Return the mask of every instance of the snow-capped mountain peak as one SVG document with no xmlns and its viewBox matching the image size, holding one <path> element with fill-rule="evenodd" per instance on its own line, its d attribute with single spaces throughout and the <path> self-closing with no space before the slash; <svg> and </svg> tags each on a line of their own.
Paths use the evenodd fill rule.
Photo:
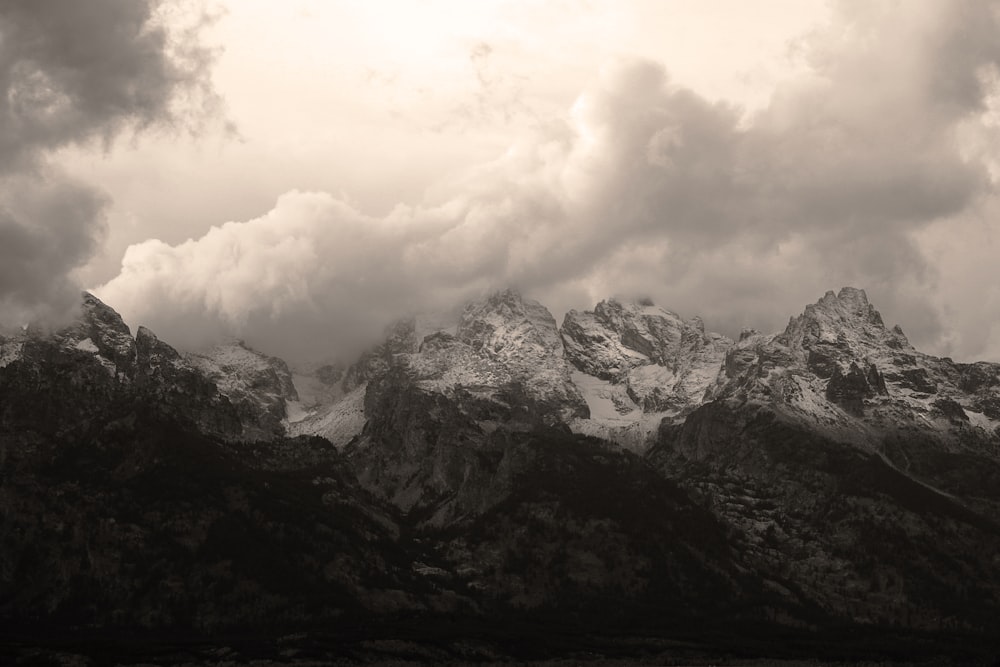
<svg viewBox="0 0 1000 667">
<path fill-rule="evenodd" d="M 900 328 L 887 329 L 880 314 L 870 302 L 864 290 L 844 286 L 837 295 L 830 291 L 815 304 L 808 305 L 800 316 L 792 318 L 783 333 L 778 337 L 778 341 L 799 353 L 806 356 L 819 350 L 826 350 L 819 353 L 829 357 L 835 351 L 840 351 L 835 355 L 845 367 L 851 360 L 881 353 L 887 348 L 894 350 L 912 349 L 907 339 Z"/>
<path fill-rule="evenodd" d="M 642 449 L 663 418 L 678 418 L 700 405 L 708 389 L 715 381 L 726 352 L 733 342 L 724 336 L 708 332 L 700 318 L 685 319 L 648 301 L 628 302 L 610 299 L 599 303 L 593 311 L 571 311 L 566 315 L 561 331 L 567 358 L 580 373 L 574 377 L 591 406 L 591 420 L 577 422 L 574 427 L 583 432 L 625 442 L 631 447 Z"/>
<path fill-rule="evenodd" d="M 490 357 L 510 362 L 522 358 L 537 355 L 562 355 L 562 344 L 555 319 L 545 307 L 536 301 L 524 298 L 516 290 L 508 289 L 492 295 L 481 301 L 471 303 L 465 308 L 459 320 L 456 337 L 474 349 Z"/>
</svg>

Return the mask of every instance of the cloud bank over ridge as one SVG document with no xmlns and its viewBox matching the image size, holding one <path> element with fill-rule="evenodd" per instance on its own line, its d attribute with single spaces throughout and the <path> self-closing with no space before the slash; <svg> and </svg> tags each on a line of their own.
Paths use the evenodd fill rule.
<svg viewBox="0 0 1000 667">
<path fill-rule="evenodd" d="M 105 232 L 104 219 L 107 195 L 92 185 L 70 177 L 49 159 L 55 150 L 89 142 L 107 146 L 122 132 L 191 124 L 215 100 L 207 76 L 212 54 L 198 44 L 196 25 L 184 33 L 168 29 L 164 19 L 177 7 L 159 0 L 94 0 L 82 3 L 53 0 L 9 0 L 0 5 L 0 314 L 6 323 L 30 317 L 57 316 L 79 301 L 79 287 L 72 273 L 94 254 Z"/>
<path fill-rule="evenodd" d="M 904 12 L 888 2 L 840 2 L 831 24 L 803 38 L 800 48 L 810 71 L 777 87 L 769 106 L 749 117 L 672 83 L 665 66 L 631 59 L 610 63 L 565 116 L 548 120 L 498 158 L 431 190 L 420 204 L 402 205 L 376 218 L 327 193 L 289 191 L 261 218 L 216 226 L 201 237 L 172 247 L 154 239 L 128 248 L 119 275 L 97 291 L 133 324 L 145 324 L 179 345 L 196 346 L 224 333 L 241 335 L 277 354 L 301 358 L 357 345 L 390 319 L 415 309 L 443 307 L 495 287 L 516 285 L 554 308 L 585 307 L 610 294 L 644 294 L 687 315 L 701 314 L 712 328 L 731 331 L 745 325 L 772 328 L 826 289 L 848 284 L 866 287 L 890 320 L 901 320 L 914 341 L 938 353 L 1000 357 L 1000 327 L 989 313 L 1000 312 L 1000 287 L 989 277 L 992 263 L 982 250 L 997 239 L 996 166 L 991 149 L 997 147 L 1000 11 L 996 2 L 908 3 Z"/>
</svg>

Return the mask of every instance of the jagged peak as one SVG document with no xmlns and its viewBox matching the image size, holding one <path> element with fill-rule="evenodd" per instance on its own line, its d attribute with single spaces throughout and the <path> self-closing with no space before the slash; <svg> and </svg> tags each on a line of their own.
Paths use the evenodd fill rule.
<svg viewBox="0 0 1000 667">
<path fill-rule="evenodd" d="M 81 295 L 81 315 L 80 320 L 90 324 L 110 327 L 119 332 L 132 336 L 129 328 L 116 310 L 91 293 L 84 291 Z"/>
<path fill-rule="evenodd" d="M 786 345 L 806 349 L 818 344 L 845 346 L 859 349 L 886 346 L 897 349 L 909 347 L 909 342 L 898 325 L 891 330 L 886 328 L 880 313 L 870 302 L 864 290 L 852 287 L 844 287 L 837 294 L 830 290 L 814 304 L 807 305 L 801 315 L 791 318 L 785 330 L 779 337 Z"/>
<path fill-rule="evenodd" d="M 486 311 L 490 310 L 515 315 L 523 314 L 528 309 L 545 308 L 542 304 L 535 300 L 525 297 L 518 289 L 510 287 L 492 292 L 479 299 L 469 302 L 465 307 L 463 313 Z"/>
<path fill-rule="evenodd" d="M 820 301 L 826 301 L 835 300 L 846 303 L 852 303 L 861 306 L 868 306 L 870 303 L 866 291 L 862 289 L 849 286 L 844 286 L 836 293 L 832 290 L 828 290 Z"/>
<path fill-rule="evenodd" d="M 148 349 L 157 348 L 155 349 L 167 348 L 172 352 L 179 356 L 179 352 L 168 343 L 159 338 L 152 330 L 145 326 L 141 325 L 137 328 L 135 339 L 136 343 L 140 348 L 144 346 Z"/>
<path fill-rule="evenodd" d="M 456 331 L 457 338 L 478 350 L 487 347 L 494 352 L 517 341 L 528 341 L 550 350 L 562 353 L 562 342 L 559 335 L 557 322 L 549 310 L 539 302 L 522 296 L 516 289 L 509 288 L 491 294 L 483 299 L 468 304 L 460 316 Z"/>
<path fill-rule="evenodd" d="M 461 316 L 462 320 L 477 313 L 492 312 L 511 317 L 522 316 L 528 314 L 536 314 L 543 311 L 554 320 L 546 307 L 536 300 L 523 296 L 521 292 L 514 288 L 507 288 L 489 294 L 480 299 L 469 302 L 465 307 Z"/>
<path fill-rule="evenodd" d="M 880 329 L 886 329 L 880 314 L 870 302 L 864 290 L 851 287 L 844 287 L 837 293 L 829 291 L 815 303 L 807 305 L 801 315 L 790 319 L 786 334 L 808 322 L 819 323 L 828 326 L 847 327 L 862 325 L 870 325 Z"/>
<path fill-rule="evenodd" d="M 703 319 L 696 315 L 690 318 L 685 318 L 673 311 L 657 305 L 647 297 L 631 300 L 622 299 L 618 297 L 610 297 L 597 303 L 592 311 L 582 311 L 572 310 L 568 312 L 564 321 L 579 321 L 588 318 L 593 318 L 604 326 L 621 334 L 627 330 L 645 330 L 650 327 L 662 331 L 664 327 L 679 332 L 685 332 L 683 336 L 698 335 L 707 339 L 728 339 L 720 334 L 707 331 Z"/>
<path fill-rule="evenodd" d="M 183 355 L 187 361 L 209 374 L 221 373 L 225 374 L 254 372 L 275 369 L 286 375 L 291 373 L 287 363 L 283 359 L 269 355 L 251 346 L 241 339 L 234 338 L 227 341 L 220 343 L 205 351 Z"/>
<path fill-rule="evenodd" d="M 81 295 L 80 308 L 76 321 L 55 334 L 56 339 L 80 349 L 91 349 L 96 350 L 97 355 L 107 361 L 106 366 L 115 377 L 128 376 L 132 374 L 136 351 L 135 342 L 130 330 L 117 311 L 92 294 L 84 291 Z"/>
<path fill-rule="evenodd" d="M 100 307 L 109 308 L 105 303 L 89 291 L 81 291 L 81 301 L 84 307 Z"/>
<path fill-rule="evenodd" d="M 90 291 L 83 290 L 81 293 L 81 303 L 86 307 L 96 307 L 109 310 L 118 313 L 113 308 Z"/>
<path fill-rule="evenodd" d="M 832 290 L 827 292 L 818 302 L 806 307 L 806 313 L 820 311 L 835 314 L 845 321 L 854 318 L 861 318 L 883 327 L 885 327 L 880 314 L 870 302 L 865 290 L 852 287 L 843 287 L 836 295 Z"/>
<path fill-rule="evenodd" d="M 836 297 L 842 301 L 853 301 L 867 305 L 870 304 L 865 290 L 849 286 L 845 286 L 840 289 Z"/>
</svg>

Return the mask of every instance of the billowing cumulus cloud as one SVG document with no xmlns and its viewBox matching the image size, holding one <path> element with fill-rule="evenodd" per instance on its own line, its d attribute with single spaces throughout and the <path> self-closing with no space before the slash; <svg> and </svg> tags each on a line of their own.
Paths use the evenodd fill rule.
<svg viewBox="0 0 1000 667">
<path fill-rule="evenodd" d="M 927 295 L 948 295 L 940 286 L 944 267 L 935 262 L 933 239 L 945 236 L 996 195 L 984 146 L 996 128 L 985 121 L 1000 62 L 1000 11 L 994 2 L 909 3 L 843 2 L 830 25 L 803 39 L 800 48 L 809 72 L 778 87 L 769 106 L 745 119 L 738 108 L 711 102 L 671 81 L 663 65 L 625 60 L 609 65 L 564 117 L 553 119 L 513 145 L 505 155 L 429 192 L 424 202 L 375 218 L 328 194 L 291 192 L 262 218 L 215 227 L 201 238 L 174 247 L 154 240 L 129 248 L 120 274 L 99 291 L 135 324 L 145 323 L 177 343 L 194 345 L 222 332 L 238 333 L 277 353 L 293 357 L 312 356 L 354 344 L 389 319 L 410 310 L 441 307 L 494 287 L 514 284 L 556 308 L 585 307 L 608 294 L 647 295 L 686 314 L 702 313 L 710 326 L 731 332 L 744 325 L 771 329 L 827 289 L 852 284 L 865 287 L 890 320 L 902 320 L 915 340 L 942 350 L 995 353 L 990 338 L 953 340 L 940 320 L 950 313 Z"/>
<path fill-rule="evenodd" d="M 182 32 L 166 28 L 169 6 L 157 0 L 7 0 L 0 5 L 0 315 L 5 322 L 57 313 L 79 298 L 72 272 L 88 260 L 103 236 L 106 196 L 93 187 L 70 178 L 48 161 L 52 152 L 65 146 L 90 142 L 106 146 L 125 129 L 139 131 L 155 125 L 182 125 L 200 116 L 205 105 L 215 102 L 206 74 L 211 53 L 198 45 L 196 24 Z"/>
</svg>

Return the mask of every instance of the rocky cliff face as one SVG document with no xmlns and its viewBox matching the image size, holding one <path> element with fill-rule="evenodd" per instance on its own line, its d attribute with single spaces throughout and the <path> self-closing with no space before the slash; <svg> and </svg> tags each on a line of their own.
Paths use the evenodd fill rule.
<svg viewBox="0 0 1000 667">
<path fill-rule="evenodd" d="M 83 293 L 77 320 L 59 331 L 47 331 L 35 325 L 28 326 L 12 335 L 5 337 L 0 336 L 0 369 L 16 362 L 36 362 L 42 360 L 39 356 L 41 347 L 53 350 L 57 349 L 71 355 L 78 352 L 91 356 L 78 358 L 92 359 L 103 367 L 113 380 L 120 382 L 130 382 L 135 375 L 136 346 L 129 329 L 122 320 L 118 313 L 89 293 Z"/>
<path fill-rule="evenodd" d="M 724 356 L 733 343 L 726 337 L 706 331 L 700 318 L 685 320 L 673 312 L 658 307 L 650 303 L 626 303 L 610 300 L 599 303 L 592 312 L 571 311 L 566 315 L 561 331 L 567 359 L 579 372 L 574 377 L 590 404 L 590 419 L 578 421 L 573 427 L 578 431 L 613 440 L 642 452 L 662 419 L 679 420 L 703 403 L 706 391 L 714 382 Z"/>
<path fill-rule="evenodd" d="M 214 382 L 221 394 L 227 397 L 236 410 L 244 426 L 244 438 L 255 440 L 272 438 L 285 434 L 286 404 L 299 400 L 289 367 L 283 360 L 265 355 L 252 349 L 242 341 L 217 346 L 206 352 L 186 355 L 185 360 L 205 377 Z"/>
<path fill-rule="evenodd" d="M 159 411 L 177 421 L 191 423 L 199 432 L 233 441 L 242 441 L 272 438 L 282 433 L 279 422 L 284 416 L 283 398 L 269 402 L 270 393 L 291 387 L 290 377 L 283 386 L 280 378 L 268 376 L 262 381 L 241 369 L 223 367 L 211 357 L 184 356 L 145 327 L 139 327 L 135 338 L 117 313 L 93 295 L 84 293 L 78 318 L 65 328 L 50 333 L 31 326 L 14 336 L 0 340 L 0 356 L 5 382 L 17 384 L 25 389 L 51 382 L 52 392 L 42 405 L 24 406 L 28 413 L 10 411 L 11 420 L 34 415 L 40 410 L 49 413 L 78 412 L 81 419 L 100 417 L 112 404 L 139 403 L 156 406 Z M 273 360 L 280 369 L 285 363 Z M 273 416 L 280 409 L 281 417 Z M 254 354 L 244 350 L 248 357 Z"/>
<path fill-rule="evenodd" d="M 837 294 L 830 292 L 789 323 L 784 332 L 772 336 L 748 335 L 727 353 L 723 369 L 707 398 L 769 406 L 787 418 L 830 437 L 884 451 L 886 441 L 935 439 L 941 448 L 953 452 L 967 451 L 997 457 L 998 421 L 991 407 L 998 397 L 1000 364 L 960 364 L 923 354 L 911 347 L 899 326 L 889 330 L 863 291 L 846 287 Z"/>
<path fill-rule="evenodd" d="M 955 364 L 914 350 L 898 327 L 889 330 L 862 290 L 848 288 L 828 294 L 790 321 L 784 332 L 769 337 L 749 332 L 728 353 L 708 401 L 680 424 L 663 424 L 649 459 L 698 497 L 738 534 L 744 561 L 795 599 L 809 598 L 829 613 L 865 622 L 939 630 L 948 627 L 981 627 L 1000 607 L 1000 581 L 995 558 L 985 554 L 1000 544 L 997 484 L 1000 480 L 997 422 L 981 409 L 993 400 L 998 364 Z M 972 587 L 958 583 L 967 576 L 977 583 Z"/>
<path fill-rule="evenodd" d="M 159 406 L 167 415 L 181 422 L 191 422 L 200 432 L 228 439 L 255 439 L 256 432 L 254 420 L 241 413 L 219 389 L 215 382 L 193 366 L 173 348 L 159 339 L 147 328 L 140 326 L 136 336 L 136 366 L 135 385 L 144 400 Z"/>
<path fill-rule="evenodd" d="M 407 511 L 429 512 L 437 524 L 452 521 L 470 508 L 455 499 L 480 486 L 489 474 L 489 457 L 482 456 L 482 445 L 498 429 L 508 432 L 555 426 L 587 414 L 587 405 L 571 380 L 570 368 L 562 357 L 562 344 L 554 318 L 544 307 L 509 290 L 470 305 L 462 312 L 453 334 L 446 331 L 431 332 L 418 343 L 411 339 L 406 346 L 382 347 L 391 350 L 410 350 L 380 355 L 385 371 L 369 374 L 364 406 L 367 427 L 350 452 L 363 483 Z M 471 503 L 482 509 L 492 501 L 479 499 Z"/>
</svg>

